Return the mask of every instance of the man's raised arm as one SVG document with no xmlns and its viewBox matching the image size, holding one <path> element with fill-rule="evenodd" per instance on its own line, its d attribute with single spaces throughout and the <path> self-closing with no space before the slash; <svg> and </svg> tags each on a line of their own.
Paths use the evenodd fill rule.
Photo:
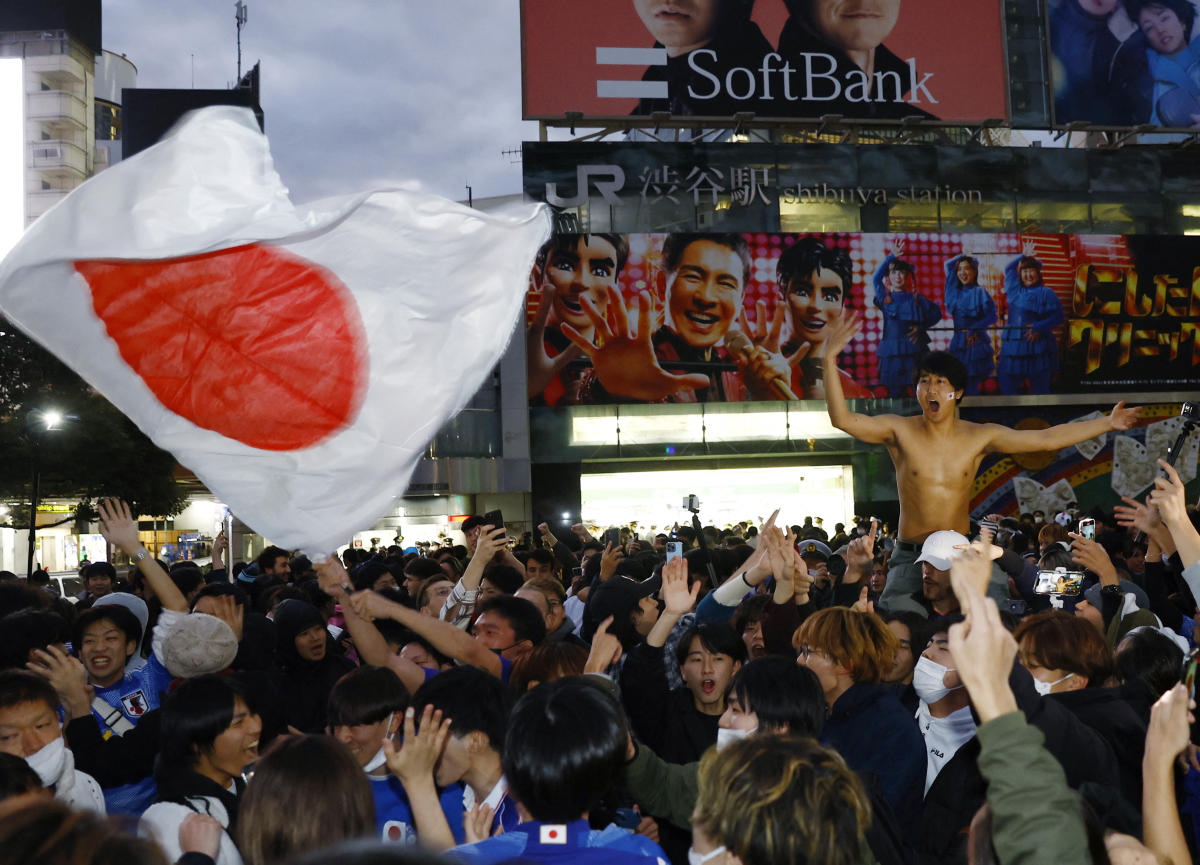
<svg viewBox="0 0 1200 865">
<path fill-rule="evenodd" d="M 888 443 L 894 439 L 894 415 L 872 416 L 851 412 L 847 406 L 837 366 L 837 357 L 849 341 L 858 333 L 860 325 L 856 314 L 844 310 L 826 325 L 828 332 L 818 351 L 816 361 L 821 367 L 827 410 L 833 426 L 861 441 L 869 443 Z"/>
<path fill-rule="evenodd" d="M 998 424 L 987 425 L 991 435 L 985 450 L 989 452 L 997 452 L 1010 454 L 1058 450 L 1110 432 L 1128 430 L 1136 425 L 1141 413 L 1140 408 L 1126 408 L 1123 400 L 1117 404 L 1109 416 L 1090 420 L 1065 423 L 1039 430 L 1017 430 Z"/>
<path fill-rule="evenodd" d="M 363 618 L 390 618 L 427 640 L 439 652 L 462 663 L 477 666 L 499 677 L 502 669 L 499 656 L 488 649 L 463 630 L 450 623 L 439 620 L 393 602 L 371 590 L 353 595 L 349 601 Z"/>
</svg>

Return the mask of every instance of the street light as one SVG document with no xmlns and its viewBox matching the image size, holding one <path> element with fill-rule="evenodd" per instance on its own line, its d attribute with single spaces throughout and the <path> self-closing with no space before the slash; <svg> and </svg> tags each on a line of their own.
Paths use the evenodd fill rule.
<svg viewBox="0 0 1200 865">
<path fill-rule="evenodd" d="M 36 524 L 40 493 L 40 449 L 42 436 L 49 432 L 60 429 L 66 420 L 74 420 L 74 416 L 66 415 L 55 409 L 35 409 L 26 416 L 26 434 L 33 447 L 32 462 L 33 472 L 30 519 L 28 533 L 27 568 L 27 578 L 32 576 L 36 543 Z"/>
</svg>

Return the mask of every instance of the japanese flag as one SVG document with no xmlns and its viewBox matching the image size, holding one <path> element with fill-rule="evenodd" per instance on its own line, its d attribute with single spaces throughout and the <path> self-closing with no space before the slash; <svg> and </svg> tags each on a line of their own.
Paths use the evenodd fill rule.
<svg viewBox="0 0 1200 865">
<path fill-rule="evenodd" d="M 508 215 L 487 215 L 448 201 L 407 191 L 385 190 L 317 202 L 303 209 L 292 206 L 250 111 L 220 106 L 191 113 L 162 142 L 86 182 L 29 228 L 0 266 L 0 311 L 75 370 L 196 475 L 257 533 L 282 546 L 326 553 L 369 526 L 402 494 L 423 448 L 443 424 L 465 404 L 497 362 L 519 317 L 533 256 L 549 232 L 548 212 L 542 205 L 522 205 Z"/>
</svg>

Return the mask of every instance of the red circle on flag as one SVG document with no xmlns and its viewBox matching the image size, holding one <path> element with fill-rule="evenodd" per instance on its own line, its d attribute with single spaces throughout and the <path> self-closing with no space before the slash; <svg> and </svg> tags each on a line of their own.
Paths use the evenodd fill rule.
<svg viewBox="0 0 1200 865">
<path fill-rule="evenodd" d="M 166 408 L 196 425 L 262 450 L 291 451 L 315 445 L 352 423 L 366 393 L 369 363 L 365 332 L 357 305 L 348 288 L 330 271 L 276 247 L 255 244 L 193 256 L 149 261 L 78 261 L 74 265 L 90 286 L 94 309 L 124 359 Z"/>
<path fill-rule="evenodd" d="M 549 838 L 553 840 L 557 838 L 558 834 L 557 830 L 552 829 L 548 833 Z"/>
</svg>

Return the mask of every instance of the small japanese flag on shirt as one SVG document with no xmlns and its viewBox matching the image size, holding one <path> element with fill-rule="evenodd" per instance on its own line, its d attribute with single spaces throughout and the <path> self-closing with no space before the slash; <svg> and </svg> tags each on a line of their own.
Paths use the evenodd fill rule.
<svg viewBox="0 0 1200 865">
<path fill-rule="evenodd" d="M 539 827 L 539 840 L 541 844 L 560 844 L 565 845 L 567 842 L 567 833 L 566 826 L 562 824 L 545 824 Z"/>
<path fill-rule="evenodd" d="M 468 401 L 498 360 L 519 317 L 533 256 L 549 232 L 548 210 L 542 205 L 521 205 L 505 215 L 488 215 L 436 197 L 400 190 L 377 191 L 294 207 L 273 167 L 268 145 L 248 109 L 217 107 L 191 113 L 160 143 L 90 179 L 28 229 L 0 266 L 0 312 L 75 370 L 196 475 L 256 532 L 284 547 L 327 553 L 370 525 L 402 494 L 421 452 L 440 427 Z"/>
</svg>

